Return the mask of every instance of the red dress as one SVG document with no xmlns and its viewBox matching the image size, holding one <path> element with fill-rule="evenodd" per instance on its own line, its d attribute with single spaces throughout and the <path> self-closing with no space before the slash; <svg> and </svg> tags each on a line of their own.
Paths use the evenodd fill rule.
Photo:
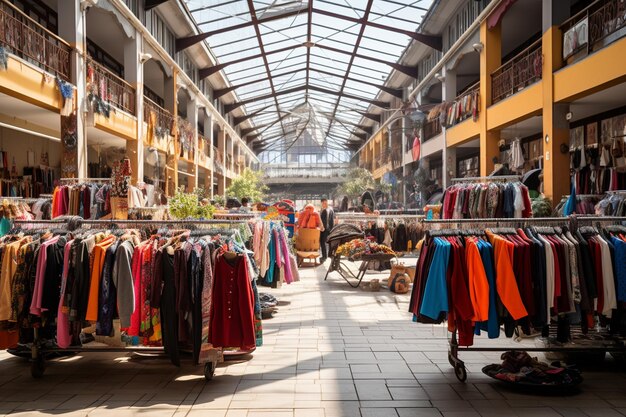
<svg viewBox="0 0 626 417">
<path fill-rule="evenodd" d="M 254 301 L 251 283 L 248 276 L 248 272 L 244 255 L 238 255 L 232 260 L 227 260 L 223 254 L 219 254 L 215 262 L 214 274 L 213 309 L 211 320 L 211 343 L 216 347 L 236 347 L 246 350 L 255 347 L 254 311 Z"/>
</svg>

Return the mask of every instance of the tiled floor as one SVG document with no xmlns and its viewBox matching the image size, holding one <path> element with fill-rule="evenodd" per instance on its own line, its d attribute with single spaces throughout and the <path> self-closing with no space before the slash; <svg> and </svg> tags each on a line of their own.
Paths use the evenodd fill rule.
<svg viewBox="0 0 626 417">
<path fill-rule="evenodd" d="M 49 415 L 96 416 L 112 415 L 228 417 L 360 417 L 511 416 L 527 417 L 542 416 L 626 416 L 626 378 L 609 358 L 604 364 L 588 367 L 584 373 L 585 381 L 576 393 L 563 397 L 520 392 L 504 387 L 484 376 L 480 371 L 483 365 L 496 361 L 499 355 L 467 352 L 461 356 L 468 364 L 469 377 L 466 384 L 457 381 L 448 363 L 446 333 L 443 327 L 413 324 L 407 311 L 408 295 L 395 295 L 385 290 L 374 293 L 351 288 L 337 276 L 323 282 L 324 268 L 302 270 L 302 281 L 272 292 L 285 302 L 274 319 L 264 321 L 264 346 L 258 349 L 251 359 L 226 363 L 218 369 L 213 381 L 205 383 L 200 370 L 187 362 L 178 370 L 163 359 L 110 353 L 91 353 L 49 363 L 44 378 L 32 380 L 27 361 L 4 353 L 0 354 L 0 413 L 28 416 Z M 497 340 L 486 344 L 514 344 L 512 340 Z"/>
</svg>

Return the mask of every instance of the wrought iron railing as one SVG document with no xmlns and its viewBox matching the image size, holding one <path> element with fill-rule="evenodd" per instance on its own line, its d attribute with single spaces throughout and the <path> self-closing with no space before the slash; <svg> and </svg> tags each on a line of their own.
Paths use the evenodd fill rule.
<svg viewBox="0 0 626 417">
<path fill-rule="evenodd" d="M 622 0 L 597 0 L 586 8 L 569 19 L 564 23 L 560 27 L 563 37 L 563 58 L 566 65 L 569 58 L 583 51 L 585 56 L 594 51 L 602 48 L 625 35 L 626 35 L 626 1 Z"/>
<path fill-rule="evenodd" d="M 475 119 L 478 117 L 480 106 L 480 102 L 479 83 L 470 86 L 451 103 L 451 108 L 446 118 L 446 126 L 449 127 L 461 122 L 471 117 Z"/>
<path fill-rule="evenodd" d="M 100 97 L 103 101 L 108 103 L 121 110 L 136 116 L 136 95 L 135 88 L 127 82 L 90 57 L 87 57 L 87 66 L 89 87 L 92 92 Z"/>
<path fill-rule="evenodd" d="M 391 160 L 392 166 L 394 169 L 400 167 L 402 164 L 402 150 L 398 148 L 393 148 L 391 152 Z"/>
<path fill-rule="evenodd" d="M 72 48 L 69 44 L 33 20 L 7 1 L 0 0 L 0 44 L 17 56 L 34 64 L 66 81 L 70 81 L 71 73 L 70 65 Z"/>
<path fill-rule="evenodd" d="M 213 146 L 213 153 L 215 161 L 220 163 L 221 165 L 222 163 L 222 155 L 219 151 L 217 147 Z"/>
<path fill-rule="evenodd" d="M 438 135 L 442 132 L 442 127 L 441 122 L 439 117 L 435 117 L 434 119 L 425 121 L 423 126 L 424 136 L 424 142 L 431 139 Z"/>
<path fill-rule="evenodd" d="M 542 78 L 542 67 L 543 59 L 542 55 L 541 38 L 532 44 L 513 58 L 500 67 L 491 74 L 492 90 L 492 105 L 511 95 L 523 89 Z"/>
<path fill-rule="evenodd" d="M 150 124 L 151 113 L 155 115 L 155 134 L 160 137 L 164 137 L 166 135 L 171 135 L 174 128 L 174 118 L 172 114 L 145 96 L 144 97 L 144 122 Z"/>
<path fill-rule="evenodd" d="M 196 134 L 195 129 L 192 123 L 180 116 L 177 116 L 177 131 L 178 151 L 179 157 L 192 161 L 194 160 L 195 154 L 195 146 Z"/>
</svg>

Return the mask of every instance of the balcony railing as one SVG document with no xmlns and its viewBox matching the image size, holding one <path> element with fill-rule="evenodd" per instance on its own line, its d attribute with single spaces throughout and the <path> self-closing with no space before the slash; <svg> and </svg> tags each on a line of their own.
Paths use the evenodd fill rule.
<svg viewBox="0 0 626 417">
<path fill-rule="evenodd" d="M 189 121 L 179 116 L 178 116 L 177 120 L 179 149 L 181 156 L 186 158 L 192 160 L 195 146 L 195 139 L 196 135 L 194 127 Z"/>
<path fill-rule="evenodd" d="M 136 116 L 136 93 L 134 88 L 127 82 L 90 57 L 87 60 L 88 81 L 91 92 L 99 96 L 103 101 L 108 103 L 121 110 Z"/>
<path fill-rule="evenodd" d="M 222 164 L 222 155 L 219 151 L 217 147 L 213 146 L 213 153 L 215 161 L 221 164 Z"/>
<path fill-rule="evenodd" d="M 480 102 L 479 83 L 477 83 L 467 88 L 465 92 L 456 97 L 454 101 L 451 104 L 446 115 L 446 126 L 450 127 L 463 121 L 471 117 L 475 120 L 478 118 L 480 107 Z"/>
<path fill-rule="evenodd" d="M 0 0 L 0 45 L 4 46 L 12 53 L 21 58 L 34 64 L 66 81 L 70 80 L 71 73 L 70 66 L 72 48 L 69 44 L 43 27 L 5 0 Z"/>
<path fill-rule="evenodd" d="M 499 68 L 491 74 L 492 90 L 492 105 L 503 99 L 522 90 L 531 84 L 542 78 L 542 65 L 543 59 L 542 55 L 541 38 Z"/>
<path fill-rule="evenodd" d="M 560 28 L 563 35 L 563 54 L 564 64 L 571 63 L 580 52 L 584 56 L 605 46 L 626 35 L 626 2 L 622 0 L 597 0 L 580 12 L 566 21 Z"/>
<path fill-rule="evenodd" d="M 262 167 L 264 176 L 267 178 L 335 178 L 344 177 L 347 173 L 348 168 L 347 165 L 339 167 L 335 166 L 325 166 L 322 164 L 313 164 L 309 167 L 301 166 L 290 167 L 278 166 L 270 166 L 266 165 Z"/>
<path fill-rule="evenodd" d="M 174 118 L 172 114 L 145 96 L 144 97 L 144 122 L 150 125 L 151 114 L 154 114 L 154 119 L 155 125 L 154 127 L 156 136 L 162 138 L 172 134 L 174 126 Z"/>
<path fill-rule="evenodd" d="M 440 119 L 438 116 L 431 120 L 427 120 L 424 124 L 423 131 L 424 129 L 424 142 L 431 139 L 438 135 L 442 132 L 442 128 Z"/>
</svg>

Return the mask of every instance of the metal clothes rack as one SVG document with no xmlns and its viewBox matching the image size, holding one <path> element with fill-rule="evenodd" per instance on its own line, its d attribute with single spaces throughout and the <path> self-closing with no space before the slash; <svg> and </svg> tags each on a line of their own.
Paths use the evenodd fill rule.
<svg viewBox="0 0 626 417">
<path fill-rule="evenodd" d="M 229 220 L 112 220 L 84 220 L 75 216 L 70 218 L 59 218 L 51 220 L 14 220 L 14 224 L 23 226 L 32 225 L 28 230 L 39 228 L 47 228 L 51 226 L 64 226 L 70 231 L 76 229 L 71 226 L 79 227 L 83 225 L 104 226 L 121 225 L 125 226 L 140 225 L 164 225 L 168 226 L 183 225 L 228 225 L 245 223 L 245 221 Z M 34 328 L 34 341 L 31 348 L 32 363 L 31 368 L 31 374 L 35 379 L 43 376 L 45 369 L 45 353 L 51 352 L 70 353 L 89 352 L 144 353 L 165 354 L 164 347 L 148 347 L 140 346 L 118 347 L 100 347 L 94 348 L 84 347 L 54 348 L 46 347 L 40 337 L 38 328 Z M 204 363 L 204 374 L 205 380 L 210 381 L 213 377 L 217 364 L 223 360 L 223 354 L 218 348 L 211 348 L 208 352 L 208 361 Z M 72 223 L 67 220 L 73 220 L 77 223 Z"/>
<path fill-rule="evenodd" d="M 448 356 L 449 362 L 454 369 L 458 381 L 465 382 L 467 378 L 467 373 L 464 361 L 459 358 L 459 352 L 498 352 L 512 350 L 523 350 L 529 352 L 535 352 L 604 353 L 608 352 L 626 354 L 626 346 L 623 340 L 616 336 L 601 334 L 603 338 L 599 340 L 597 344 L 592 346 L 588 345 L 551 347 L 531 347 L 515 348 L 510 346 L 494 347 L 459 347 L 457 336 L 457 329 L 450 334 Z M 502 225 L 521 227 L 530 226 L 539 226 L 549 224 L 560 224 L 564 226 L 568 226 L 574 231 L 584 223 L 594 224 L 607 223 L 626 222 L 626 217 L 590 216 L 579 216 L 574 215 L 567 217 L 531 218 L 502 218 L 480 219 L 447 219 L 423 220 L 425 226 L 441 224 L 446 225 L 455 224 L 459 225 L 474 224 L 481 229 L 487 228 L 495 223 L 495 227 Z"/>
<path fill-rule="evenodd" d="M 502 176 L 488 176 L 476 177 L 456 178 L 452 178 L 450 182 L 480 182 L 501 181 L 509 181 L 513 180 L 513 181 L 522 179 L 520 175 L 504 175 Z"/>
<path fill-rule="evenodd" d="M 60 178 L 59 180 L 61 183 L 74 182 L 112 182 L 111 178 L 93 178 L 79 177 L 75 178 L 68 177 L 64 178 Z"/>
</svg>

